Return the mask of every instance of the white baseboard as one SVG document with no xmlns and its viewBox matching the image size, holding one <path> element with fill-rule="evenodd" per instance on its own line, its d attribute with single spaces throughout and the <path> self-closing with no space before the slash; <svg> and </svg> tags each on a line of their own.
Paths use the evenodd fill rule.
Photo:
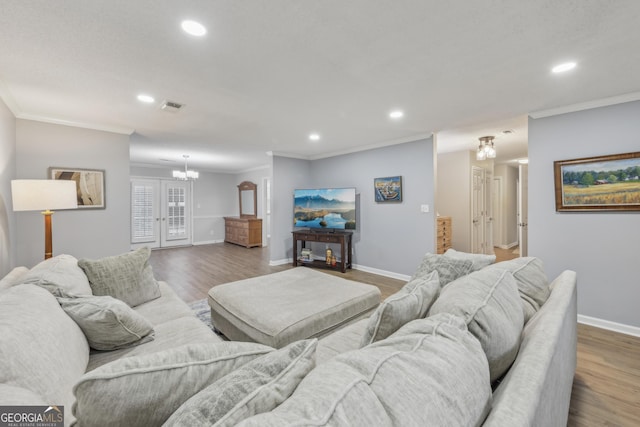
<svg viewBox="0 0 640 427">
<path fill-rule="evenodd" d="M 269 266 L 277 266 L 286 264 L 294 262 L 293 261 L 292 257 L 291 259 L 272 260 L 269 261 Z"/>
<path fill-rule="evenodd" d="M 194 242 L 193 244 L 194 246 L 203 245 L 221 243 L 225 241 L 223 239 L 219 239 L 217 240 L 202 241 Z"/>
<path fill-rule="evenodd" d="M 351 267 L 355 269 L 366 272 L 383 276 L 400 280 L 407 281 L 412 277 L 407 275 L 383 270 L 356 264 Z"/>
<path fill-rule="evenodd" d="M 618 323 L 601 319 L 583 315 L 578 314 L 578 323 L 580 323 L 620 333 L 633 336 L 640 337 L 640 327 L 637 327 Z"/>
</svg>

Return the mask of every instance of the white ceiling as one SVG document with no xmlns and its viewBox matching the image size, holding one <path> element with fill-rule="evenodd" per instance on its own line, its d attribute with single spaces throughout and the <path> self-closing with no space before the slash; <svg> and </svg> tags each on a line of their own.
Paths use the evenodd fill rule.
<svg viewBox="0 0 640 427">
<path fill-rule="evenodd" d="M 204 170 L 235 172 L 267 164 L 267 151 L 310 159 L 417 139 L 438 131 L 439 152 L 476 147 L 479 136 L 494 134 L 500 160 L 526 156 L 527 113 L 640 92 L 640 0 L 490 0 L 458 1 L 410 0 L 271 0 L 267 1 L 179 0 L 54 0 L 2 0 L 0 11 L 0 95 L 18 118 L 34 119 L 132 133 L 131 160 L 137 164 L 163 165 L 182 162 L 182 154 L 190 154 L 190 166 Z M 182 32 L 180 22 L 184 19 L 198 20 L 208 28 L 208 34 L 199 40 Z M 579 63 L 575 71 L 554 76 L 549 68 L 568 59 Z M 176 115 L 158 109 L 164 99 L 186 104 Z M 135 98 L 140 92 L 155 96 L 156 104 L 144 105 Z M 393 122 L 387 114 L 397 108 L 405 110 L 405 117 Z M 319 143 L 307 140 L 311 131 L 322 135 Z M 516 130 L 511 136 L 499 133 L 505 129 Z"/>
</svg>

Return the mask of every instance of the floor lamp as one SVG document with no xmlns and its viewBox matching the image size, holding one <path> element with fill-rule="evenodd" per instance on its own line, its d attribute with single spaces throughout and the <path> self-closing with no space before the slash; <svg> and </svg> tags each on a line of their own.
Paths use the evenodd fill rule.
<svg viewBox="0 0 640 427">
<path fill-rule="evenodd" d="M 76 182 L 71 180 L 11 180 L 13 211 L 42 211 L 45 222 L 45 260 L 52 257 L 52 233 L 51 220 L 52 210 L 65 209 L 73 209 L 77 208 L 77 201 Z"/>
</svg>

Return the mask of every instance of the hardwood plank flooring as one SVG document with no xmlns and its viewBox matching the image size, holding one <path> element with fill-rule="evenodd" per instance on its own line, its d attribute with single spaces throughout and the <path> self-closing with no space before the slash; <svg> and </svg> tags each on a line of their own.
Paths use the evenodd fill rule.
<svg viewBox="0 0 640 427">
<path fill-rule="evenodd" d="M 640 338 L 617 333 L 586 325 L 578 324 L 577 370 L 575 375 L 569 414 L 568 426 L 575 427 L 608 426 L 640 426 Z M 224 283 L 281 271 L 292 268 L 290 264 L 278 266 L 268 266 L 269 248 L 257 248 L 247 249 L 233 244 L 221 243 L 215 244 L 153 251 L 150 260 L 156 279 L 167 281 L 183 300 L 190 302 L 205 298 L 210 287 Z M 356 270 L 348 270 L 347 273 L 324 271 L 337 276 L 378 286 L 384 299 L 402 287 L 406 282 Z M 496 250 L 497 260 L 501 261 L 517 257 L 511 250 Z"/>
</svg>

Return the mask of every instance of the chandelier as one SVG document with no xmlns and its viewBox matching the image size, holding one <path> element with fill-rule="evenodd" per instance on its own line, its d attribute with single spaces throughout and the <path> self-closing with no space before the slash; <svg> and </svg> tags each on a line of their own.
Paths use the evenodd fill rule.
<svg viewBox="0 0 640 427">
<path fill-rule="evenodd" d="M 184 170 L 173 170 L 173 178 L 180 180 L 194 180 L 199 178 L 199 172 L 188 169 L 187 160 L 189 157 L 189 155 L 183 155 L 185 162 Z"/>
<path fill-rule="evenodd" d="M 496 152 L 493 141 L 495 136 L 484 136 L 479 138 L 480 143 L 477 150 L 476 155 L 476 159 L 480 161 L 482 160 L 496 158 Z"/>
</svg>

